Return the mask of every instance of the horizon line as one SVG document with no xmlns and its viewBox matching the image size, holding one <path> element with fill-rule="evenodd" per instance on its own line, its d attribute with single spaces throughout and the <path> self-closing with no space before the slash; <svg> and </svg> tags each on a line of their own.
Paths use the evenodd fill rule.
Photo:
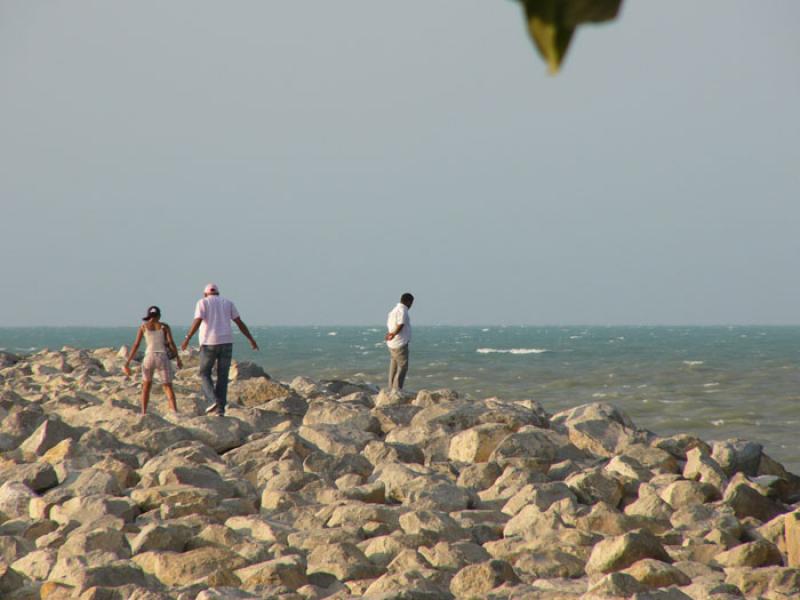
<svg viewBox="0 0 800 600">
<path fill-rule="evenodd" d="M 677 322 L 675 323 L 423 323 L 415 324 L 414 327 L 492 327 L 497 328 L 520 327 L 569 327 L 573 328 L 590 327 L 597 328 L 620 327 L 748 327 L 799 327 L 800 323 L 760 323 L 756 322 L 746 323 L 693 323 Z M 0 325 L 0 330 L 45 329 L 63 329 L 74 328 L 97 329 L 134 329 L 137 325 L 119 324 L 105 324 L 101 325 L 93 324 L 48 324 L 26 325 Z M 358 327 L 381 328 L 385 326 L 381 323 L 300 324 L 294 323 L 284 324 L 252 324 L 248 327 L 260 328 L 279 327 L 308 328 Z M 172 326 L 188 328 L 189 324 L 180 324 Z"/>
</svg>

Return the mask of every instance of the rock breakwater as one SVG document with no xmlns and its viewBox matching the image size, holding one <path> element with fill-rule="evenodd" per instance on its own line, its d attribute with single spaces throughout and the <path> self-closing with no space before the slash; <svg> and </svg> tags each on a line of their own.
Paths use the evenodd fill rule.
<svg viewBox="0 0 800 600">
<path fill-rule="evenodd" d="M 464 400 L 451 390 L 421 391 L 413 395 L 389 395 L 366 384 L 297 378 L 290 383 L 275 381 L 254 365 L 240 363 L 234 370 L 227 417 L 205 417 L 194 357 L 174 380 L 180 414 L 171 414 L 162 395 L 153 394 L 149 415 L 139 416 L 139 385 L 122 374 L 123 359 L 113 349 L 87 350 L 67 348 L 22 356 L 0 353 L 0 597 L 10 599 L 161 600 L 278 598 L 284 600 L 346 599 L 503 599 L 684 598 L 800 598 L 800 480 L 767 455 L 759 444 L 741 440 L 706 441 L 687 435 L 664 437 L 638 428 L 623 412 L 605 403 L 587 404 L 552 415 L 534 400 Z"/>
</svg>

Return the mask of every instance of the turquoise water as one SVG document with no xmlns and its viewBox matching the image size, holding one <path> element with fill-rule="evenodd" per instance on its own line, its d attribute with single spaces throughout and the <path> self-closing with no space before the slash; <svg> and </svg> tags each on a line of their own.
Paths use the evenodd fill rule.
<svg viewBox="0 0 800 600">
<path fill-rule="evenodd" d="M 707 440 L 742 437 L 763 443 L 768 453 L 795 472 L 800 472 L 800 447 L 795 440 L 800 420 L 800 327 L 416 327 L 411 348 L 411 365 L 407 386 L 412 389 L 449 387 L 468 397 L 534 398 L 552 412 L 591 401 L 607 401 L 624 409 L 641 426 L 665 435 L 680 432 L 693 433 Z M 383 383 L 387 361 L 382 326 L 334 327 L 256 327 L 252 329 L 263 350 L 254 354 L 240 335 L 235 346 L 235 358 L 260 362 L 273 377 L 286 381 L 301 373 L 316 379 L 343 378 Z M 119 346 L 133 342 L 134 328 L 0 328 L 0 348 L 15 352 L 28 352 L 43 348 Z M 185 335 L 185 329 L 175 327 L 176 334 Z"/>
</svg>

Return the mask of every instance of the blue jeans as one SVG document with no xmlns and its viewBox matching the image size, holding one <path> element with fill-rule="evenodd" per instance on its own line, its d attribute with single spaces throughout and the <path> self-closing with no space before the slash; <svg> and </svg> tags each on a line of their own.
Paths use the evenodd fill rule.
<svg viewBox="0 0 800 600">
<path fill-rule="evenodd" d="M 215 345 L 202 345 L 200 351 L 200 361 L 199 372 L 201 379 L 202 389 L 209 403 L 216 403 L 218 412 L 224 413 L 227 403 L 227 391 L 232 355 L 232 343 Z M 216 363 L 217 370 L 217 380 L 215 384 L 212 380 L 211 373 Z"/>
</svg>

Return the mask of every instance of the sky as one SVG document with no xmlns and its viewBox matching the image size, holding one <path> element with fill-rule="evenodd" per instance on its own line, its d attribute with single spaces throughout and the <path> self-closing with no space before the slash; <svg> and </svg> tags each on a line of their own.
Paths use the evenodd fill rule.
<svg viewBox="0 0 800 600">
<path fill-rule="evenodd" d="M 617 22 L 579 29 L 560 75 L 550 76 L 527 35 L 519 4 L 511 0 L 409 0 L 402 5 L 372 0 L 271 1 L 149 0 L 0 0 L 0 326 L 73 325 L 135 325 L 149 304 L 158 304 L 169 323 L 187 324 L 205 283 L 215 281 L 252 325 L 379 324 L 405 290 L 417 296 L 411 317 L 419 324 L 800 324 L 800 35 L 800 2 L 776 0 L 765 6 L 744 0 L 625 2 Z"/>
</svg>

